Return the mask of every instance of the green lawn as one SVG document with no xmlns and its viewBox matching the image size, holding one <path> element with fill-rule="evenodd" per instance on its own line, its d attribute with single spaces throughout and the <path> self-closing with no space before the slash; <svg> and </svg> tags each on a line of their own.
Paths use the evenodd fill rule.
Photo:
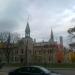
<svg viewBox="0 0 75 75">
<path fill-rule="evenodd" d="M 40 65 L 42 66 L 52 68 L 75 68 L 75 64 L 51 64 L 47 65 Z"/>
<path fill-rule="evenodd" d="M 75 68 L 75 64 L 41 64 L 40 66 L 46 67 L 49 68 Z M 5 66 L 17 67 L 26 66 L 22 64 L 10 64 Z"/>
</svg>

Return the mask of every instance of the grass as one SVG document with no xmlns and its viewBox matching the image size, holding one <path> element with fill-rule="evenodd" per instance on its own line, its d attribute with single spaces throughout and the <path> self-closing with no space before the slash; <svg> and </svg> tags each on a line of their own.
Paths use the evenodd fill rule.
<svg viewBox="0 0 75 75">
<path fill-rule="evenodd" d="M 12 67 L 20 67 L 24 65 L 22 64 L 16 63 L 14 64 L 5 64 L 5 66 Z"/>
<path fill-rule="evenodd" d="M 75 68 L 75 64 L 40 64 L 40 66 L 41 66 L 49 68 Z M 15 67 L 20 67 L 25 65 L 22 64 L 9 64 L 4 66 Z"/>
<path fill-rule="evenodd" d="M 75 64 L 51 64 L 47 65 L 40 65 L 42 66 L 50 68 L 75 68 Z"/>
</svg>

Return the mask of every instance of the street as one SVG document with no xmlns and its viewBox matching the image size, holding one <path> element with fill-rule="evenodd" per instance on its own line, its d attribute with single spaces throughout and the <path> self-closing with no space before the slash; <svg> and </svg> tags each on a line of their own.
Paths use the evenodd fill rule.
<svg viewBox="0 0 75 75">
<path fill-rule="evenodd" d="M 75 75 L 75 69 L 50 69 L 50 70 L 61 73 L 63 75 Z M 4 68 L 0 69 L 0 75 L 8 75 L 8 72 L 11 70 L 16 69 L 13 67 L 2 67 Z"/>
<path fill-rule="evenodd" d="M 4 68 L 0 69 L 0 75 L 8 75 L 8 72 L 16 68 L 14 67 L 2 67 Z"/>
<path fill-rule="evenodd" d="M 75 69 L 53 69 L 53 71 L 61 73 L 63 75 L 75 75 Z"/>
</svg>

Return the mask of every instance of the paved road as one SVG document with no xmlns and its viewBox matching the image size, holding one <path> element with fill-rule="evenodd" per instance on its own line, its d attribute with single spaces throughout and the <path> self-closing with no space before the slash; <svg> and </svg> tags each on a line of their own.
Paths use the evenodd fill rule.
<svg viewBox="0 0 75 75">
<path fill-rule="evenodd" d="M 53 71 L 61 73 L 63 75 L 75 75 L 75 69 L 51 69 L 49 70 L 53 70 Z M 4 68 L 0 69 L 0 75 L 8 75 L 8 73 L 9 71 L 14 69 L 15 68 L 3 67 Z"/>
<path fill-rule="evenodd" d="M 12 67 L 2 67 L 4 68 L 0 69 L 0 75 L 8 75 L 8 72 L 16 68 Z"/>
<path fill-rule="evenodd" d="M 52 69 L 53 71 L 58 72 L 63 75 L 75 75 L 75 69 Z"/>
</svg>

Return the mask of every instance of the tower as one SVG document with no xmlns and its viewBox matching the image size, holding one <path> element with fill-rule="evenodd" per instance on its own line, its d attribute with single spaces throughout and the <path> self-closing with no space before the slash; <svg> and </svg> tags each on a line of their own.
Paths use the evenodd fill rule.
<svg viewBox="0 0 75 75">
<path fill-rule="evenodd" d="M 25 31 L 25 35 L 24 44 L 25 56 L 25 64 L 27 65 L 31 63 L 32 63 L 32 59 L 33 47 L 33 41 L 30 35 L 30 29 L 28 21 L 27 22 L 27 23 Z"/>
<path fill-rule="evenodd" d="M 63 49 L 63 38 L 64 37 L 60 36 L 60 44 Z"/>
<path fill-rule="evenodd" d="M 25 38 L 31 37 L 30 36 L 30 29 L 28 21 L 26 26 L 25 33 Z"/>
</svg>

